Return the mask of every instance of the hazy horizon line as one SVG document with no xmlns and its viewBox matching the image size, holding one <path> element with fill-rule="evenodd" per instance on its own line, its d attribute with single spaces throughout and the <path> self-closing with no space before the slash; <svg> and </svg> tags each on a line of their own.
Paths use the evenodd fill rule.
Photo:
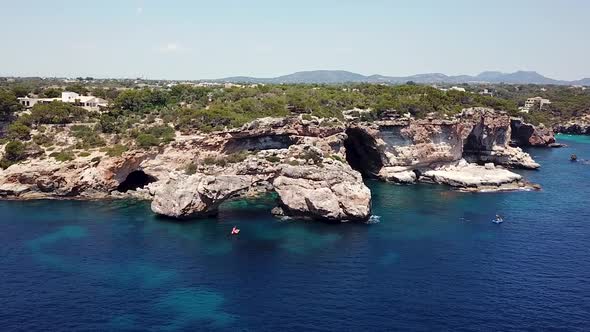
<svg viewBox="0 0 590 332">
<path fill-rule="evenodd" d="M 316 72 L 320 71 L 333 72 L 344 72 L 361 75 L 367 77 L 374 76 L 397 77 L 408 77 L 418 75 L 427 75 L 440 74 L 451 77 L 456 76 L 470 76 L 475 77 L 483 73 L 490 72 L 495 72 L 503 74 L 510 74 L 522 72 L 536 73 L 547 78 L 559 81 L 575 81 L 590 78 L 590 75 L 582 75 L 575 79 L 564 79 L 547 76 L 535 70 L 529 70 L 521 69 L 513 71 L 491 70 L 482 70 L 475 74 L 468 74 L 464 73 L 456 74 L 450 74 L 439 71 L 425 72 L 421 72 L 407 75 L 378 73 L 366 74 L 356 71 L 344 69 L 304 69 L 281 74 L 269 75 L 245 74 L 235 74 L 221 75 L 217 77 L 187 78 L 161 78 L 149 77 L 141 75 L 125 76 L 106 76 L 87 74 L 80 74 L 72 75 L 62 74 L 42 75 L 16 74 L 12 73 L 8 74 L 4 73 L 0 74 L 0 77 L 7 78 L 38 78 L 75 79 L 81 77 L 91 77 L 94 79 L 112 79 L 121 80 L 132 79 L 176 81 L 181 80 L 193 81 L 212 80 L 218 80 L 236 77 L 244 77 L 262 79 L 270 79 L 302 72 Z"/>
</svg>

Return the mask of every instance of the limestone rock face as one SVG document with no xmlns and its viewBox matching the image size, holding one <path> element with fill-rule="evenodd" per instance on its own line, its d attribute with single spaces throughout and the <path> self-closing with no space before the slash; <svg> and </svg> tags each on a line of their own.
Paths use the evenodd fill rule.
<svg viewBox="0 0 590 332">
<path fill-rule="evenodd" d="M 378 174 L 380 178 L 386 181 L 399 183 L 404 184 L 408 184 L 415 183 L 417 179 L 417 176 L 415 172 L 405 167 L 399 167 L 393 166 L 395 167 L 383 167 Z"/>
<path fill-rule="evenodd" d="M 533 169 L 538 169 L 541 164 L 536 163 L 529 154 L 523 151 L 520 148 L 495 146 L 489 151 L 481 152 L 478 154 L 472 154 L 470 153 L 465 155 L 466 160 L 473 163 L 492 163 L 507 166 L 512 168 Z"/>
<path fill-rule="evenodd" d="M 97 149 L 88 156 L 65 162 L 59 162 L 43 154 L 0 171 L 0 196 L 20 199 L 59 198 L 99 199 L 104 198 L 137 198 L 151 200 L 154 212 L 176 218 L 205 216 L 216 213 L 220 204 L 226 200 L 273 191 L 278 193 L 278 203 L 286 216 L 330 220 L 366 220 L 370 215 L 371 196 L 360 175 L 345 162 L 345 148 L 343 142 L 346 137 L 344 124 L 337 120 L 289 118 L 263 118 L 250 123 L 241 128 L 203 135 L 177 136 L 175 141 L 164 147 L 130 151 L 119 157 L 110 157 Z M 132 183 L 131 190 L 127 190 L 132 175 L 142 174 L 140 183 Z M 185 171 L 192 164 L 192 176 Z"/>
<path fill-rule="evenodd" d="M 423 176 L 425 180 L 427 179 L 435 183 L 448 185 L 466 190 L 481 191 L 493 191 L 520 190 L 526 187 L 533 188 L 522 181 L 522 176 L 502 168 L 495 167 L 489 164 L 482 166 L 461 162 L 453 165 L 449 165 L 425 172 Z"/>
<path fill-rule="evenodd" d="M 471 108 L 463 111 L 459 116 L 461 128 L 461 133 L 464 142 L 463 149 L 463 157 L 471 162 L 480 163 L 485 163 L 490 162 L 515 168 L 535 169 L 541 167 L 528 154 L 520 149 L 509 146 L 511 134 L 510 117 L 504 112 L 499 112 L 486 108 Z"/>
<path fill-rule="evenodd" d="M 360 174 L 340 163 L 326 165 L 319 169 L 307 166 L 286 166 L 281 170 L 280 174 L 273 182 L 274 189 L 278 194 L 281 207 L 286 214 L 299 217 L 310 217 L 331 220 L 365 220 L 370 216 L 371 206 L 371 194 L 369 190 L 364 184 Z"/>
<path fill-rule="evenodd" d="M 364 183 L 361 174 L 401 184 L 424 182 L 442 183 L 468 190 L 521 188 L 525 185 L 520 176 L 496 165 L 535 168 L 539 166 L 522 150 L 508 146 L 510 135 L 510 119 L 507 115 L 484 109 L 470 109 L 456 118 L 444 120 L 395 119 L 370 123 L 343 123 L 336 119 L 268 118 L 256 120 L 240 128 L 206 134 L 178 135 L 172 143 L 148 150 L 131 150 L 118 157 L 110 157 L 95 148 L 89 156 L 59 163 L 42 151 L 40 155 L 0 171 L 0 196 L 20 199 L 59 198 L 99 199 L 104 198 L 137 198 L 151 200 L 154 213 L 177 218 L 197 217 L 215 214 L 223 201 L 274 191 L 277 195 L 277 207 L 273 212 L 284 216 L 335 221 L 363 221 L 371 214 L 371 193 Z M 468 164 L 462 157 L 479 164 L 491 163 L 487 167 Z M 129 180 L 139 174 L 141 180 Z M 132 190 L 127 190 L 129 182 L 133 182 Z"/>
<path fill-rule="evenodd" d="M 13 165 L 0 172 L 0 196 L 12 196 L 20 198 L 75 197 L 91 199 L 105 198 L 134 170 L 139 169 L 142 162 L 152 156 L 147 152 L 137 151 L 127 153 L 120 157 L 108 157 L 99 162 L 91 162 L 92 156 L 78 159 L 68 162 L 58 162 L 52 158 L 36 159 Z"/>
<path fill-rule="evenodd" d="M 511 141 L 517 146 L 548 146 L 556 142 L 555 141 L 553 131 L 543 126 L 535 126 L 525 122 L 519 118 L 511 118 L 510 122 L 511 132 Z"/>
<path fill-rule="evenodd" d="M 364 184 L 360 175 L 342 163 L 328 163 L 321 167 L 306 165 L 299 166 L 281 165 L 274 172 L 261 174 L 210 175 L 196 174 L 189 176 L 181 174 L 171 176 L 167 182 L 156 189 L 151 209 L 158 214 L 178 218 L 199 217 L 215 214 L 220 204 L 227 200 L 261 193 L 267 191 L 277 192 L 282 215 L 291 217 L 340 221 L 355 220 L 365 220 L 370 216 L 371 206 L 371 195 L 369 190 Z"/>
<path fill-rule="evenodd" d="M 581 117 L 562 124 L 557 125 L 552 129 L 557 133 L 569 134 L 582 135 L 590 135 L 590 114 L 585 116 Z"/>
<path fill-rule="evenodd" d="M 229 199 L 260 194 L 266 192 L 276 192 L 278 197 L 278 209 L 272 210 L 278 214 L 290 217 L 329 220 L 366 220 L 371 214 L 371 195 L 369 189 L 364 185 L 361 175 L 345 162 L 343 142 L 346 137 L 343 126 L 335 122 L 327 126 L 317 121 L 306 121 L 287 119 L 263 118 L 248 124 L 241 129 L 213 135 L 217 145 L 209 144 L 210 149 L 206 154 L 207 158 L 223 161 L 233 154 L 249 150 L 246 159 L 199 166 L 196 174 L 189 176 L 180 174 L 172 176 L 165 182 L 149 185 L 153 193 L 152 209 L 155 213 L 178 218 L 197 217 L 216 213 L 219 205 Z M 143 165 L 149 170 L 153 169 L 152 164 L 163 157 L 159 156 Z"/>
<path fill-rule="evenodd" d="M 462 152 L 462 143 L 456 122 L 444 120 L 391 120 L 389 121 L 377 121 L 371 124 L 358 125 L 350 127 L 347 131 L 352 140 L 365 142 L 361 145 L 351 146 L 361 154 L 363 150 L 368 151 L 374 150 L 373 156 L 368 155 L 363 159 L 379 157 L 381 167 L 403 166 L 420 167 L 427 166 L 433 163 L 448 162 L 460 159 Z"/>
<path fill-rule="evenodd" d="M 501 165 L 516 168 L 536 169 L 540 166 L 526 153 L 519 148 L 509 146 L 511 132 L 510 117 L 505 113 L 485 108 L 471 108 L 465 110 L 453 119 L 447 120 L 430 119 L 426 120 L 400 119 L 351 125 L 347 130 L 348 138 L 345 144 L 349 161 L 353 167 L 368 175 L 387 181 L 403 184 L 419 182 L 433 182 L 473 190 L 487 190 L 502 186 L 502 190 L 522 188 L 522 181 L 519 175 L 494 165 Z"/>
<path fill-rule="evenodd" d="M 461 124 L 461 132 L 464 142 L 464 153 L 477 153 L 481 151 L 488 151 L 492 150 L 494 146 L 505 146 L 509 143 L 510 137 L 510 117 L 504 112 L 498 112 L 491 109 L 478 107 L 466 109 L 458 116 Z"/>
<path fill-rule="evenodd" d="M 18 183 L 13 183 L 7 182 L 9 183 L 3 183 L 0 187 L 0 196 L 9 197 L 20 197 L 25 194 L 31 190 L 29 186 L 24 184 Z"/>
<path fill-rule="evenodd" d="M 252 176 L 244 175 L 228 175 L 212 176 L 200 174 L 189 175 L 179 174 L 175 174 L 168 179 L 166 183 L 158 188 L 152 201 L 151 207 L 154 212 L 161 215 L 177 218 L 200 217 L 215 214 L 219 205 L 230 198 L 242 195 L 250 189 L 258 179 Z"/>
<path fill-rule="evenodd" d="M 465 110 L 453 119 L 445 120 L 428 119 L 424 120 L 402 119 L 356 124 L 351 125 L 346 131 L 348 138 L 345 142 L 349 162 L 353 168 L 358 169 L 366 175 L 397 183 L 412 183 L 418 180 L 416 172 L 420 173 L 458 161 L 463 158 L 470 162 L 479 164 L 492 163 L 517 168 L 535 169 L 540 166 L 526 153 L 520 149 L 509 146 L 511 131 L 510 118 L 506 113 L 484 108 L 471 108 Z"/>
</svg>

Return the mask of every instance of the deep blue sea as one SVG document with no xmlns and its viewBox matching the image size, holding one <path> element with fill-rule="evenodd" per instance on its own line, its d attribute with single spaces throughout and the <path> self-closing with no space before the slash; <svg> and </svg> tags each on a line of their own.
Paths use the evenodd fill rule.
<svg viewBox="0 0 590 332">
<path fill-rule="evenodd" d="M 271 198 L 227 203 L 217 218 L 179 222 L 154 217 L 145 202 L 0 201 L 0 329 L 27 331 L 163 331 L 172 330 L 285 331 L 461 330 L 468 331 L 548 330 L 590 330 L 590 164 L 569 162 L 569 154 L 576 153 L 579 159 L 590 159 L 590 137 L 559 136 L 558 140 L 569 145 L 565 148 L 528 150 L 543 167 L 538 171 L 522 171 L 527 178 L 544 186 L 541 192 L 491 193 L 482 194 L 460 193 L 435 185 L 400 186 L 368 181 L 373 193 L 375 214 L 381 217 L 378 224 L 334 224 L 280 221 L 270 216 Z M 499 212 L 506 220 L 498 226 L 490 221 Z M 237 238 L 227 235 L 235 224 L 242 230 Z"/>
</svg>

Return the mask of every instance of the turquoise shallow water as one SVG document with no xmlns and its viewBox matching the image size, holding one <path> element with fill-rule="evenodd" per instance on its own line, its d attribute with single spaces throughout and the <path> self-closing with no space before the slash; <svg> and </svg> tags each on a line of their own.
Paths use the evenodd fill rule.
<svg viewBox="0 0 590 332">
<path fill-rule="evenodd" d="M 586 330 L 590 323 L 590 185 L 590 164 L 569 162 L 569 154 L 576 153 L 580 159 L 590 159 L 590 138 L 559 136 L 568 147 L 560 149 L 533 149 L 529 151 L 542 165 L 541 171 L 521 171 L 523 175 L 545 188 L 539 192 L 469 194 L 456 192 L 440 186 L 397 186 L 369 181 L 380 223 L 339 225 L 308 222 L 280 222 L 269 214 L 273 198 L 226 203 L 217 219 L 174 222 L 152 216 L 148 204 L 129 202 L 76 202 L 72 201 L 0 202 L 0 281 L 0 319 L 4 330 L 113 330 L 137 331 L 152 330 L 435 330 Z M 496 212 L 505 216 L 506 222 L 498 226 L 490 222 Z M 243 230 L 238 237 L 227 236 L 233 224 Z"/>
</svg>

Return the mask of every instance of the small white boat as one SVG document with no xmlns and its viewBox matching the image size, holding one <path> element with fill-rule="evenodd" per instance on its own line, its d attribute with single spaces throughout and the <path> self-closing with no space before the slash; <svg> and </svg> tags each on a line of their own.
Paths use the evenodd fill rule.
<svg viewBox="0 0 590 332">
<path fill-rule="evenodd" d="M 504 221 L 502 217 L 498 217 L 492 220 L 492 222 L 496 224 L 504 223 L 502 222 Z"/>
</svg>

